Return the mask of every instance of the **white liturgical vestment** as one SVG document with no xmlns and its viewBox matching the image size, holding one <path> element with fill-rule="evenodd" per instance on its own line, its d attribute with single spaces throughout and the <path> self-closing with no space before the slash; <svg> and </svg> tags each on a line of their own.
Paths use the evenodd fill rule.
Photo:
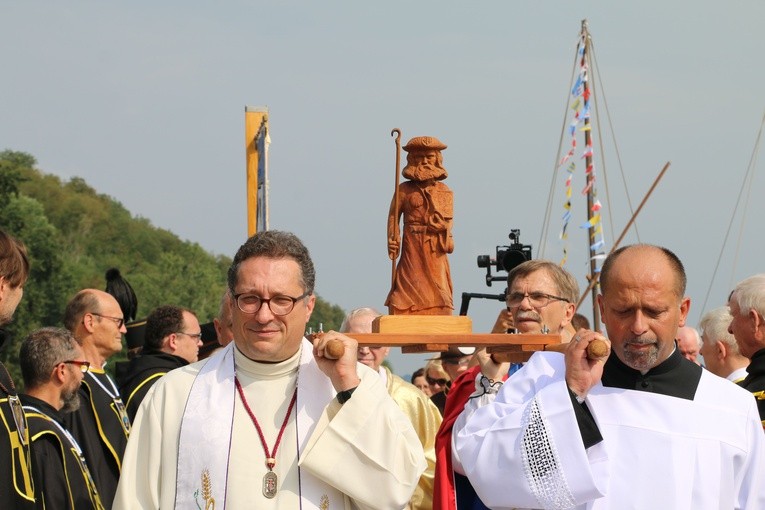
<svg viewBox="0 0 765 510">
<path fill-rule="evenodd" d="M 361 382 L 347 403 L 340 405 L 328 378 L 319 370 L 313 358 L 312 345 L 305 339 L 299 352 L 290 359 L 274 364 L 257 363 L 244 357 L 232 343 L 211 358 L 168 373 L 151 390 L 139 409 L 123 463 L 123 472 L 114 506 L 115 510 L 192 508 L 239 509 L 392 509 L 405 507 L 426 464 L 420 442 L 408 419 L 388 396 L 385 386 L 376 373 L 359 363 L 358 371 Z M 262 494 L 263 478 L 267 470 L 261 439 L 234 386 L 234 373 L 241 384 L 248 404 L 258 421 L 269 449 L 273 448 L 297 384 L 297 399 L 277 451 L 274 471 L 278 477 L 277 495 L 270 500 Z"/>
<path fill-rule="evenodd" d="M 748 392 L 704 370 L 696 375 L 689 399 L 654 392 L 605 386 L 600 382 L 588 392 L 585 403 L 603 439 L 586 449 L 574 409 L 577 404 L 566 387 L 564 356 L 557 353 L 535 353 L 527 364 L 504 384 L 493 402 L 479 407 L 486 398 L 471 398 L 455 424 L 453 434 L 454 458 L 471 481 L 482 501 L 492 509 L 531 508 L 613 510 L 638 509 L 707 510 L 732 509 L 765 510 L 765 439 L 754 400 Z M 665 370 L 663 384 L 671 382 L 675 372 L 693 371 Z M 653 384 L 649 372 L 640 383 L 646 388 Z M 686 363 L 675 358 L 673 352 L 672 362 L 679 366 Z"/>
</svg>

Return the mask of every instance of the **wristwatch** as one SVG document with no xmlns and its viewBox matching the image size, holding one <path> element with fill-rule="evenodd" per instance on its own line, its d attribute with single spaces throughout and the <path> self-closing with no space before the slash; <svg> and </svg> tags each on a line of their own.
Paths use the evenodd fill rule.
<svg viewBox="0 0 765 510">
<path fill-rule="evenodd" d="M 341 391 L 337 393 L 336 397 L 339 403 L 343 404 L 348 401 L 351 397 L 353 393 L 357 388 L 358 387 L 354 387 L 347 390 Z"/>
</svg>

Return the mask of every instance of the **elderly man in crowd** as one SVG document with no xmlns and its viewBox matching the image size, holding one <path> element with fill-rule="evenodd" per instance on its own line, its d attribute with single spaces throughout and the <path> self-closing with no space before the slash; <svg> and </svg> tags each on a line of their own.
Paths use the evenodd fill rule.
<svg viewBox="0 0 765 510">
<path fill-rule="evenodd" d="M 40 490 L 39 508 L 79 510 L 102 510 L 103 506 L 93 483 L 91 474 L 78 443 L 64 427 L 63 416 L 77 409 L 80 404 L 78 390 L 89 365 L 84 356 L 82 349 L 69 331 L 59 328 L 44 328 L 30 334 L 23 342 L 20 350 L 19 359 L 26 391 L 21 397 L 32 437 L 33 469 L 35 480 Z"/>
<path fill-rule="evenodd" d="M 130 422 L 116 385 L 104 368 L 107 360 L 122 349 L 122 335 L 126 333 L 125 322 L 121 308 L 115 298 L 106 292 L 94 289 L 86 289 L 77 293 L 65 307 L 64 324 L 82 346 L 85 358 L 91 365 L 80 387 L 80 406 L 77 410 L 64 416 L 66 427 L 72 434 L 82 449 L 104 506 L 110 509 L 120 475 L 121 462 L 130 432 Z"/>
<path fill-rule="evenodd" d="M 561 334 L 565 343 L 570 339 L 572 332 L 571 320 L 574 316 L 579 289 L 576 280 L 566 271 L 554 262 L 542 260 L 531 260 L 518 265 L 508 273 L 506 300 L 507 309 L 500 313 L 494 327 L 493 333 L 504 333 L 513 325 L 521 333 L 540 334 L 544 331 Z M 437 456 L 436 493 L 434 497 L 434 509 L 449 510 L 456 508 L 486 508 L 479 499 L 458 465 L 452 474 L 452 427 L 456 418 L 462 411 L 475 388 L 476 378 L 483 387 L 491 388 L 501 383 L 510 368 L 508 363 L 497 364 L 482 349 L 475 354 L 481 364 L 469 370 L 453 383 L 446 405 L 444 420 L 437 439 Z"/>
<path fill-rule="evenodd" d="M 337 332 L 324 333 L 311 344 L 303 335 L 315 304 L 314 288 L 315 270 L 307 249 L 293 234 L 273 230 L 257 233 L 241 246 L 234 258 L 228 276 L 235 341 L 206 360 L 170 372 L 158 381 L 140 407 L 125 458 L 115 508 L 120 509 L 256 508 L 263 509 L 402 508 L 407 504 L 426 465 L 422 446 L 409 420 L 388 394 L 380 375 L 357 362 L 357 342 Z"/>
<path fill-rule="evenodd" d="M 359 346 L 358 351 L 358 361 L 377 372 L 383 381 L 390 396 L 407 416 L 418 435 L 424 451 L 427 467 L 423 473 L 407 508 L 414 510 L 430 510 L 432 506 L 433 480 L 435 467 L 435 435 L 441 423 L 441 416 L 437 408 L 423 392 L 391 372 L 383 363 L 391 348 L 380 346 Z M 381 314 L 373 308 L 359 308 L 350 312 L 345 318 L 340 328 L 342 333 L 372 333 L 372 321 Z"/>
<path fill-rule="evenodd" d="M 728 304 L 732 319 L 729 326 L 729 332 L 734 335 L 741 354 L 749 359 L 750 363 L 747 368 L 747 377 L 739 383 L 742 387 L 751 392 L 755 397 L 763 427 L 765 427 L 765 274 L 757 274 L 746 279 L 739 283 L 731 294 Z"/>
<path fill-rule="evenodd" d="M 702 345 L 702 340 L 700 334 L 695 328 L 688 326 L 682 326 L 684 327 L 678 328 L 677 339 L 678 348 L 683 356 L 690 361 L 700 365 L 701 364 L 698 358 Z"/>
<path fill-rule="evenodd" d="M 228 345 L 233 340 L 232 321 L 232 313 L 230 305 L 231 300 L 228 295 L 228 290 L 222 295 L 218 315 L 213 320 L 214 326 L 217 336 L 219 344 L 224 347 Z"/>
<path fill-rule="evenodd" d="M 736 383 L 743 381 L 747 374 L 746 369 L 749 364 L 749 359 L 740 354 L 738 346 L 734 336 L 727 331 L 732 319 L 728 306 L 724 306 L 712 310 L 703 315 L 700 321 L 699 326 L 702 332 L 702 345 L 700 353 L 703 357 L 706 369 L 715 374 Z"/>
<path fill-rule="evenodd" d="M 564 353 L 539 352 L 501 388 L 480 384 L 454 426 L 455 462 L 459 462 L 484 502 L 490 507 L 606 509 L 623 507 L 626 502 L 631 508 L 765 509 L 765 487 L 761 482 L 765 467 L 765 440 L 751 395 L 682 357 L 675 343 L 677 328 L 684 325 L 691 301 L 685 296 L 686 278 L 682 262 L 669 250 L 654 246 L 638 245 L 618 249 L 607 258 L 600 273 L 601 294 L 597 300 L 609 338 L 593 331 L 579 330 Z M 589 359 L 586 347 L 595 340 L 611 346 L 609 358 Z"/>
</svg>

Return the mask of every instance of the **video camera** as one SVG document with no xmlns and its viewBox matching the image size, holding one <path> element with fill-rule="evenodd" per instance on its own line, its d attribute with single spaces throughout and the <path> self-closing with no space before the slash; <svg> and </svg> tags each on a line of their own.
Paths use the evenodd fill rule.
<svg viewBox="0 0 765 510">
<path fill-rule="evenodd" d="M 477 262 L 479 268 L 487 268 L 486 278 L 485 276 L 487 286 L 491 286 L 493 281 L 506 281 L 507 276 L 492 275 L 492 271 L 491 267 L 494 266 L 497 272 L 502 271 L 509 271 L 524 262 L 532 259 L 532 245 L 524 245 L 520 243 L 520 229 L 511 229 L 509 237 L 512 242 L 509 246 L 496 246 L 496 258 L 492 258 L 488 255 L 478 255 Z M 491 299 L 504 302 L 507 290 L 506 288 L 499 294 L 490 294 L 463 292 L 460 311 L 460 315 L 466 316 L 471 298 Z"/>
<path fill-rule="evenodd" d="M 512 229 L 509 235 L 509 239 L 513 242 L 508 246 L 496 246 L 496 258 L 492 259 L 489 255 L 478 255 L 477 262 L 478 268 L 487 268 L 486 279 L 487 286 L 491 286 L 493 281 L 505 281 L 507 276 L 493 276 L 491 268 L 492 266 L 496 267 L 496 271 L 509 271 L 524 262 L 532 259 L 532 245 L 524 245 L 520 243 L 520 229 Z"/>
</svg>

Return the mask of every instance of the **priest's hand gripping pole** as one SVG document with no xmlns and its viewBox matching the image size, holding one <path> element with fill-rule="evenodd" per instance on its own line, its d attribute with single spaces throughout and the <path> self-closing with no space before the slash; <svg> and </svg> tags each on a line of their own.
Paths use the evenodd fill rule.
<svg viewBox="0 0 765 510">
<path fill-rule="evenodd" d="M 329 359 L 336 360 L 341 358 L 345 352 L 345 347 L 341 340 L 332 339 L 327 342 L 324 348 L 324 357 Z M 323 330 L 316 333 L 312 333 L 308 335 L 309 340 L 313 341 L 318 338 L 321 338 L 324 334 Z"/>
</svg>

